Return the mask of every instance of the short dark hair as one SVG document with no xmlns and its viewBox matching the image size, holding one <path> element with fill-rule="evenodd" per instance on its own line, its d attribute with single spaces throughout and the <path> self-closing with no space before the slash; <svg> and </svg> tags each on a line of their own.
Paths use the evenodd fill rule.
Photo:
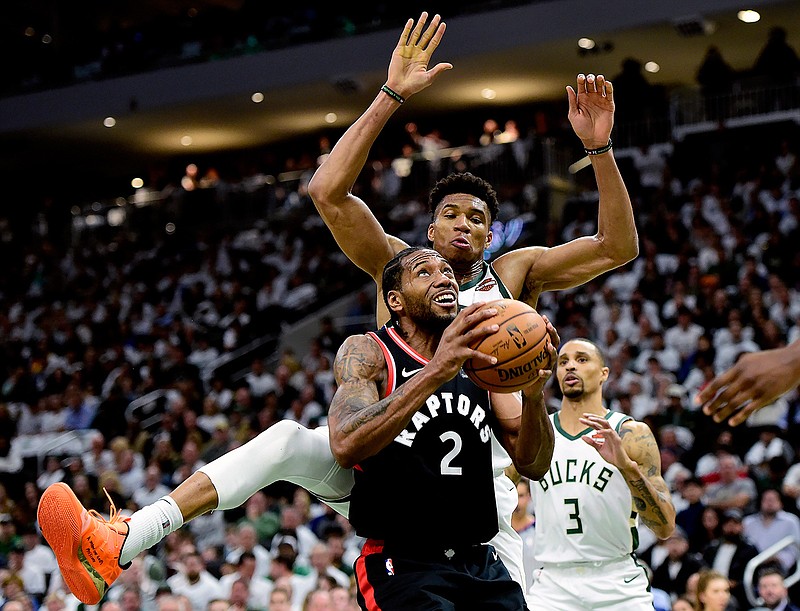
<svg viewBox="0 0 800 611">
<path fill-rule="evenodd" d="M 388 302 L 388 293 L 393 290 L 397 290 L 400 286 L 403 269 L 402 260 L 409 254 L 422 250 L 431 250 L 427 247 L 417 246 L 413 246 L 402 250 L 389 260 L 384 267 L 382 277 L 382 292 L 383 298 L 391 317 L 392 321 L 396 321 L 395 317 L 390 308 Z"/>
<path fill-rule="evenodd" d="M 567 343 L 574 341 L 580 341 L 589 344 L 593 347 L 597 354 L 601 362 L 601 364 L 604 368 L 606 365 L 606 359 L 605 355 L 600 347 L 594 342 L 584 337 L 576 337 L 570 339 L 566 341 L 562 341 L 561 344 L 562 347 Z"/>
<path fill-rule="evenodd" d="M 762 576 L 763 577 L 771 575 L 777 575 L 781 577 L 781 580 L 785 578 L 784 572 L 780 566 L 776 564 L 768 563 L 770 564 L 765 564 L 763 568 L 758 571 L 756 584 L 761 580 Z"/>
<path fill-rule="evenodd" d="M 474 196 L 486 203 L 490 216 L 489 221 L 496 219 L 499 212 L 499 204 L 495 190 L 489 182 L 468 172 L 451 174 L 439 180 L 430 192 L 429 197 L 429 207 L 431 215 L 435 214 L 436 208 L 447 195 L 462 193 L 466 193 Z"/>
<path fill-rule="evenodd" d="M 255 557 L 254 553 L 247 551 L 243 551 L 241 554 L 237 563 L 237 565 L 241 566 L 244 562 L 246 560 L 251 560 L 256 561 L 256 557 Z"/>
</svg>

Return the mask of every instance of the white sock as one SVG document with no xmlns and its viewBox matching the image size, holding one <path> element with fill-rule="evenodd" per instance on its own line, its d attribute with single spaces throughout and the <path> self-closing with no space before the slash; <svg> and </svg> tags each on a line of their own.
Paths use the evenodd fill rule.
<svg viewBox="0 0 800 611">
<path fill-rule="evenodd" d="M 120 565 L 124 565 L 130 562 L 142 551 L 153 547 L 167 535 L 180 528 L 183 524 L 183 515 L 175 502 L 170 496 L 165 496 L 152 504 L 144 507 L 133 514 L 128 522 L 129 532 L 122 548 L 119 561 Z"/>
</svg>

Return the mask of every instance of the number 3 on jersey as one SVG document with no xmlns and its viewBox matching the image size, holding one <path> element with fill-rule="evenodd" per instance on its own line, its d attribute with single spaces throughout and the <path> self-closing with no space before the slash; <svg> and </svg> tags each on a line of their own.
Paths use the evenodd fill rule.
<svg viewBox="0 0 800 611">
<path fill-rule="evenodd" d="M 579 506 L 577 498 L 564 498 L 564 505 L 572 505 L 573 511 L 568 516 L 569 519 L 574 521 L 575 525 L 565 530 L 568 535 L 579 534 L 583 534 L 582 522 L 580 516 Z"/>
</svg>

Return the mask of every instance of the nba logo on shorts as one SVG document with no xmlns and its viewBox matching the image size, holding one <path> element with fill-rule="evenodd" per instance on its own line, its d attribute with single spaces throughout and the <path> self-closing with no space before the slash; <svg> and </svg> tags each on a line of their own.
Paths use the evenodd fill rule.
<svg viewBox="0 0 800 611">
<path fill-rule="evenodd" d="M 394 573 L 393 563 L 391 558 L 388 558 L 385 563 L 386 568 L 387 572 L 388 575 L 392 576 L 396 573 Z"/>
</svg>

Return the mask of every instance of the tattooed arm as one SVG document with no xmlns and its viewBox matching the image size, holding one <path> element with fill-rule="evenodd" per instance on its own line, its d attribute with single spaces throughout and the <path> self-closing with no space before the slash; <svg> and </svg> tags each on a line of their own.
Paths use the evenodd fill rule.
<svg viewBox="0 0 800 611">
<path fill-rule="evenodd" d="M 462 310 L 442 334 L 432 358 L 425 367 L 388 396 L 382 399 L 380 390 L 386 387 L 387 367 L 381 349 L 373 339 L 364 335 L 351 336 L 341 345 L 334 362 L 334 373 L 338 387 L 329 409 L 328 420 L 331 448 L 335 459 L 342 467 L 350 468 L 384 448 L 404 429 L 416 411 L 437 388 L 455 376 L 468 357 L 489 364 L 496 362 L 495 358 L 472 349 L 469 344 L 498 330 L 497 324 L 484 324 L 486 319 L 496 314 L 496 310 L 478 302 Z"/>
<path fill-rule="evenodd" d="M 595 434 L 583 436 L 585 442 L 595 447 L 604 459 L 618 468 L 624 477 L 632 495 L 634 507 L 644 523 L 661 539 L 667 539 L 674 529 L 676 512 L 672 503 L 669 490 L 661 474 L 660 453 L 655 439 L 649 427 L 644 423 L 633 421 L 626 421 L 620 428 L 619 434 L 612 428 L 606 419 L 595 415 L 586 414 L 580 421 L 595 429 Z"/>
<path fill-rule="evenodd" d="M 498 424 L 495 430 L 500 441 L 513 460 L 512 468 L 506 469 L 506 474 L 517 484 L 520 475 L 536 481 L 545 475 L 550 466 L 554 449 L 555 436 L 544 400 L 543 389 L 552 372 L 548 370 L 540 370 L 533 383 L 522 391 L 522 406 L 515 394 L 492 394 L 492 405 Z M 557 358 L 555 347 L 549 346 L 551 363 L 555 363 Z M 508 407 L 516 404 L 518 415 L 514 417 L 514 410 Z"/>
</svg>

